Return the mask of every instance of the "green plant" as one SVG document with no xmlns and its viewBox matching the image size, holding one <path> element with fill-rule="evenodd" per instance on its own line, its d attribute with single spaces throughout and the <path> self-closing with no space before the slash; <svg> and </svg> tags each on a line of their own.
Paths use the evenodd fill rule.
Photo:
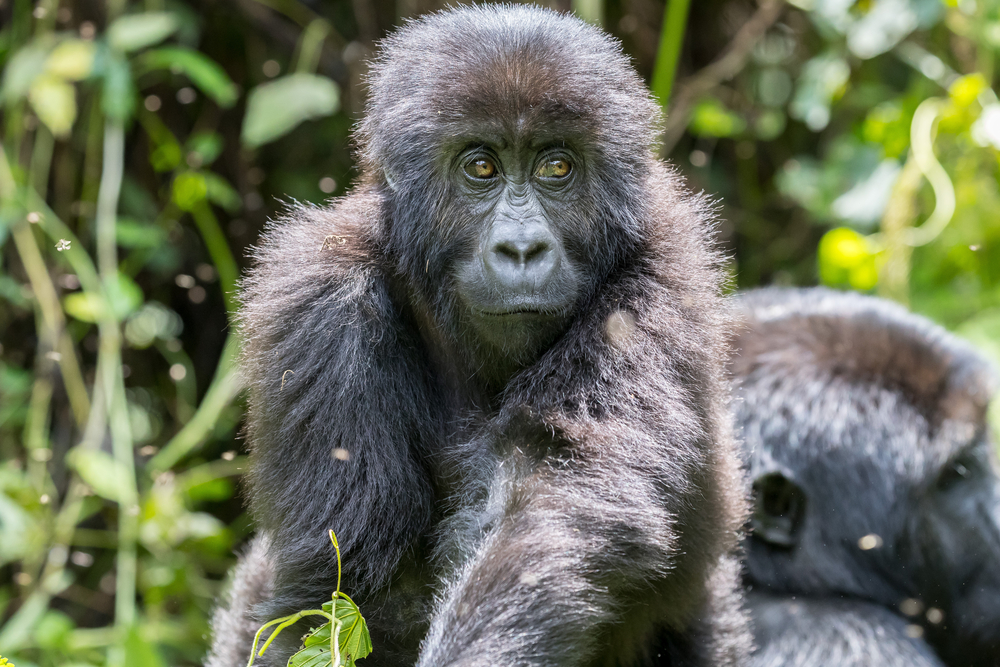
<svg viewBox="0 0 1000 667">
<path fill-rule="evenodd" d="M 267 622 L 256 633 L 247 667 L 251 667 L 255 658 L 263 655 L 269 646 L 282 631 L 308 616 L 318 616 L 326 618 L 327 622 L 311 630 L 303 639 L 303 648 L 289 659 L 288 667 L 340 667 L 343 663 L 348 667 L 354 667 L 356 660 L 366 657 L 372 650 L 371 638 L 365 620 L 353 600 L 340 590 L 341 576 L 341 558 L 338 544 L 334 531 L 330 529 L 329 536 L 336 552 L 338 571 L 337 586 L 330 601 L 324 604 L 321 610 L 305 610 Z M 275 627 L 258 654 L 257 646 L 263 632 L 270 627 Z"/>
</svg>

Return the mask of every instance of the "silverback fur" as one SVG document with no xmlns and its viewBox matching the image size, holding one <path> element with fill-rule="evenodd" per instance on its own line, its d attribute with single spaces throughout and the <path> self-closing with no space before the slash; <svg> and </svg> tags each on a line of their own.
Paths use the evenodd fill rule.
<svg viewBox="0 0 1000 667">
<path fill-rule="evenodd" d="M 353 193 L 324 207 L 298 206 L 268 227 L 242 289 L 243 366 L 249 386 L 250 502 L 263 541 L 236 568 L 237 590 L 259 575 L 252 561 L 273 571 L 257 600 L 237 592 L 217 617 L 213 667 L 232 667 L 248 656 L 246 626 L 323 603 L 334 589 L 338 570 L 326 530 L 336 530 L 343 554 L 344 590 L 359 604 L 371 627 L 374 650 L 365 665 L 588 665 L 595 664 L 738 665 L 750 648 L 734 555 L 746 511 L 744 485 L 726 410 L 723 376 L 729 315 L 721 295 L 720 256 L 713 250 L 715 219 L 709 203 L 687 191 L 676 174 L 652 154 L 661 114 L 614 39 L 574 18 L 537 8 L 493 5 L 449 10 L 412 22 L 385 40 L 373 65 L 368 110 L 357 135 L 363 174 Z M 546 215 L 563 231 L 568 255 L 584 271 L 561 334 L 528 360 L 512 349 L 489 348 L 469 334 L 452 263 L 477 247 L 477 229 L 450 177 L 449 158 L 476 136 L 473 127 L 518 141 L 555 136 L 581 156 L 577 195 Z M 284 665 L 306 626 L 265 653 L 264 665 Z"/>
</svg>

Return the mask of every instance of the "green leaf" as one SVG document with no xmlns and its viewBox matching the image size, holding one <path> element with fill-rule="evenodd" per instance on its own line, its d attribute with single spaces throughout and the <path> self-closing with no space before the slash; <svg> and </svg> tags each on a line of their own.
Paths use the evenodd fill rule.
<svg viewBox="0 0 1000 667">
<path fill-rule="evenodd" d="M 714 99 L 709 99 L 699 103 L 693 111 L 689 127 L 693 134 L 700 136 L 721 137 L 729 137 L 741 133 L 746 127 L 746 122 Z"/>
<path fill-rule="evenodd" d="M 141 71 L 148 71 L 159 69 L 166 69 L 176 73 L 182 73 L 189 78 L 191 82 L 222 107 L 231 107 L 238 98 L 238 89 L 220 65 L 197 51 L 181 47 L 166 47 L 149 51 L 141 56 L 138 63 Z"/>
<path fill-rule="evenodd" d="M 97 495 L 110 500 L 117 501 L 121 500 L 121 490 L 128 488 L 130 477 L 130 471 L 104 451 L 75 447 L 66 454 L 66 461 L 80 476 L 82 480 L 90 486 Z"/>
<path fill-rule="evenodd" d="M 66 313 L 78 320 L 90 323 L 96 323 L 104 316 L 106 305 L 104 300 L 100 295 L 93 292 L 77 292 L 67 295 L 63 300 L 63 307 Z"/>
<path fill-rule="evenodd" d="M 249 93 L 242 131 L 242 141 L 246 146 L 254 148 L 279 138 L 304 121 L 333 114 L 337 110 L 339 102 L 339 91 L 335 83 L 327 78 L 312 74 L 296 73 L 259 85 Z"/>
<path fill-rule="evenodd" d="M 207 193 L 207 198 L 212 202 L 232 213 L 238 210 L 242 205 L 242 199 L 237 191 L 222 177 L 212 172 L 203 172 Z"/>
<path fill-rule="evenodd" d="M 105 284 L 106 302 L 102 295 L 91 292 L 78 292 L 67 295 L 63 301 L 64 310 L 75 319 L 86 322 L 95 323 L 107 315 L 106 308 L 110 307 L 112 313 L 117 320 L 122 320 L 137 309 L 143 302 L 144 297 L 141 289 L 130 277 L 119 273 L 116 277 Z"/>
<path fill-rule="evenodd" d="M 186 146 L 188 152 L 196 154 L 202 166 L 207 166 L 217 159 L 222 152 L 224 143 L 221 135 L 215 132 L 197 132 L 188 139 Z"/>
<path fill-rule="evenodd" d="M 125 248 L 158 248 L 167 242 L 167 232 L 162 228 L 150 223 L 143 223 L 129 219 L 119 219 L 115 228 L 117 244 Z"/>
<path fill-rule="evenodd" d="M 353 667 L 356 661 L 369 655 L 372 651 L 371 637 L 365 621 L 358 607 L 348 598 L 342 597 L 337 600 L 336 619 L 342 623 L 338 639 L 342 664 L 346 667 Z M 313 630 L 305 639 L 303 649 L 291 657 L 288 667 L 328 667 L 332 665 L 333 657 L 330 647 L 332 628 L 332 623 L 328 622 Z M 331 614 L 333 602 L 331 599 L 322 606 L 324 611 Z"/>
<path fill-rule="evenodd" d="M 130 667 L 166 667 L 166 663 L 157 650 L 155 645 L 148 642 L 141 637 L 137 626 L 133 625 L 129 630 L 124 642 L 124 663 Z"/>
<path fill-rule="evenodd" d="M 0 97 L 5 103 L 9 104 L 24 97 L 35 80 L 44 70 L 49 49 L 49 45 L 35 42 L 16 52 L 4 67 L 2 88 L 0 88 Z"/>
<path fill-rule="evenodd" d="M 31 105 L 38 117 L 56 137 L 64 137 L 69 134 L 76 117 L 77 110 L 74 87 L 63 79 L 47 74 L 43 74 L 32 83 L 29 92 L 29 100 Z"/>
<path fill-rule="evenodd" d="M 204 174 L 192 171 L 179 173 L 174 179 L 172 191 L 172 197 L 177 206 L 185 211 L 191 211 L 207 196 L 208 188 Z"/>
<path fill-rule="evenodd" d="M 127 61 L 121 57 L 113 54 L 107 57 L 104 66 L 104 83 L 102 101 L 102 107 L 105 113 L 109 118 L 123 122 L 130 118 L 136 106 L 136 91 L 129 65 Z"/>
<path fill-rule="evenodd" d="M 161 42 L 175 32 L 180 27 L 180 21 L 176 15 L 168 12 L 145 12 L 145 13 L 123 16 L 115 20 L 107 29 L 107 39 L 110 46 L 120 51 L 126 52 L 139 50 Z"/>
<path fill-rule="evenodd" d="M 90 75 L 94 63 L 95 53 L 95 45 L 91 42 L 79 39 L 70 39 L 60 43 L 49 55 L 45 64 L 45 71 L 56 77 L 72 81 L 79 81 Z"/>
<path fill-rule="evenodd" d="M 113 313 L 119 321 L 123 320 L 142 305 L 144 298 L 141 288 L 129 277 L 118 272 L 114 279 L 106 281 L 105 290 Z"/>
</svg>

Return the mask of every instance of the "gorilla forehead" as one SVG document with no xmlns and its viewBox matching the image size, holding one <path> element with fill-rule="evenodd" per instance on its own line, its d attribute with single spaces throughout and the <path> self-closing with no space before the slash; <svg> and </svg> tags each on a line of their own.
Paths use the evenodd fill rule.
<svg viewBox="0 0 1000 667">
<path fill-rule="evenodd" d="M 506 7 L 493 5 L 449 10 L 412 22 L 382 43 L 370 80 L 369 113 L 358 134 L 365 158 L 380 165 L 387 154 L 399 158 L 401 148 L 418 153 L 441 145 L 441 138 L 453 139 L 458 131 L 468 133 L 470 127 L 506 137 L 541 136 L 609 146 L 617 158 L 644 158 L 655 141 L 660 112 L 614 39 L 573 17 L 530 6 Z"/>
</svg>

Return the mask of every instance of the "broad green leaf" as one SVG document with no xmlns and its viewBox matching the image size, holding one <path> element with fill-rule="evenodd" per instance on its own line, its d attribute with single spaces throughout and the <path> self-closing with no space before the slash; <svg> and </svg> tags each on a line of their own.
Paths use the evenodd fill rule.
<svg viewBox="0 0 1000 667">
<path fill-rule="evenodd" d="M 93 292 L 77 292 L 67 295 L 63 300 L 63 309 L 72 317 L 83 322 L 96 323 L 104 316 L 106 305 L 104 300 L 100 295 Z"/>
<path fill-rule="evenodd" d="M 70 633 L 76 626 L 72 619 L 62 612 L 55 610 L 48 610 L 32 631 L 35 641 L 40 648 L 49 650 L 65 648 L 66 643 Z"/>
<path fill-rule="evenodd" d="M 29 100 L 31 105 L 38 117 L 56 137 L 65 137 L 71 129 L 76 117 L 77 110 L 74 87 L 63 79 L 48 74 L 44 74 L 35 79 L 29 90 Z"/>
<path fill-rule="evenodd" d="M 223 208 L 232 213 L 238 210 L 242 205 L 242 199 L 237 191 L 222 177 L 212 172 L 204 172 L 203 174 L 207 192 L 207 198 L 213 203 Z"/>
<path fill-rule="evenodd" d="M 66 461 L 80 476 L 82 480 L 90 486 L 97 495 L 110 500 L 117 501 L 121 500 L 121 490 L 127 488 L 130 480 L 130 472 L 126 468 L 104 451 L 75 447 L 66 454 Z"/>
<path fill-rule="evenodd" d="M 693 111 L 689 127 L 693 134 L 700 136 L 721 137 L 729 137 L 741 133 L 746 127 L 746 122 L 734 113 L 725 108 L 722 104 L 712 98 L 698 104 Z"/>
<path fill-rule="evenodd" d="M 182 73 L 189 78 L 191 82 L 222 107 L 231 107 L 238 99 L 238 89 L 220 65 L 197 51 L 181 47 L 165 47 L 147 52 L 140 57 L 138 62 L 140 70 L 166 69 L 176 73 Z"/>
<path fill-rule="evenodd" d="M 143 12 L 145 13 L 123 16 L 112 22 L 107 31 L 107 40 L 111 47 L 123 52 L 136 51 L 159 43 L 175 32 L 181 26 L 177 16 L 168 12 Z"/>
<path fill-rule="evenodd" d="M 327 78 L 312 74 L 296 73 L 259 85 L 250 92 L 247 103 L 247 109 L 242 129 L 242 143 L 251 148 L 260 146 L 282 136 L 304 121 L 333 114 L 337 110 L 339 102 L 339 91 L 335 83 Z"/>
<path fill-rule="evenodd" d="M 172 197 L 177 206 L 185 211 L 191 211 L 207 196 L 208 188 L 204 174 L 192 171 L 179 173 L 174 179 L 172 191 Z"/>
<path fill-rule="evenodd" d="M 128 62 L 118 55 L 110 54 L 106 60 L 104 72 L 104 83 L 102 101 L 102 107 L 105 113 L 110 118 L 122 122 L 131 117 L 136 105 L 136 90 Z"/>
<path fill-rule="evenodd" d="M 166 667 L 166 663 L 157 650 L 155 644 L 145 640 L 140 635 L 138 626 L 134 625 L 129 630 L 124 642 L 124 651 L 125 655 L 124 662 L 129 667 Z"/>
<path fill-rule="evenodd" d="M 25 96 L 35 79 L 44 71 L 50 45 L 34 42 L 16 52 L 4 67 L 2 88 L 0 88 L 0 97 L 5 103 L 9 104 L 20 99 Z"/>
<path fill-rule="evenodd" d="M 188 139 L 186 147 L 188 151 L 197 155 L 202 166 L 207 166 L 217 159 L 222 152 L 224 143 L 221 135 L 215 132 L 197 132 Z"/>
<path fill-rule="evenodd" d="M 90 75 L 94 64 L 95 48 L 93 42 L 77 39 L 70 39 L 62 42 L 52 50 L 45 63 L 45 71 L 55 77 L 73 81 L 79 81 Z"/>
<path fill-rule="evenodd" d="M 129 219 L 118 219 L 116 226 L 116 239 L 119 246 L 126 248 L 156 248 L 167 242 L 167 234 L 165 230 L 151 223 L 142 223 Z"/>
<path fill-rule="evenodd" d="M 105 290 L 113 313 L 119 321 L 123 320 L 142 305 L 144 298 L 141 288 L 129 277 L 118 272 L 114 279 L 108 280 L 105 285 Z"/>
<path fill-rule="evenodd" d="M 338 639 L 342 664 L 348 667 L 353 667 L 356 661 L 369 655 L 372 651 L 371 637 L 366 623 L 357 606 L 348 598 L 338 598 L 335 617 L 342 623 Z M 315 629 L 305 638 L 303 650 L 293 655 L 289 662 L 290 667 L 328 667 L 332 665 L 333 655 L 329 649 L 331 640 L 332 624 L 328 622 Z M 323 604 L 323 610 L 331 614 L 333 601 Z"/>
</svg>

